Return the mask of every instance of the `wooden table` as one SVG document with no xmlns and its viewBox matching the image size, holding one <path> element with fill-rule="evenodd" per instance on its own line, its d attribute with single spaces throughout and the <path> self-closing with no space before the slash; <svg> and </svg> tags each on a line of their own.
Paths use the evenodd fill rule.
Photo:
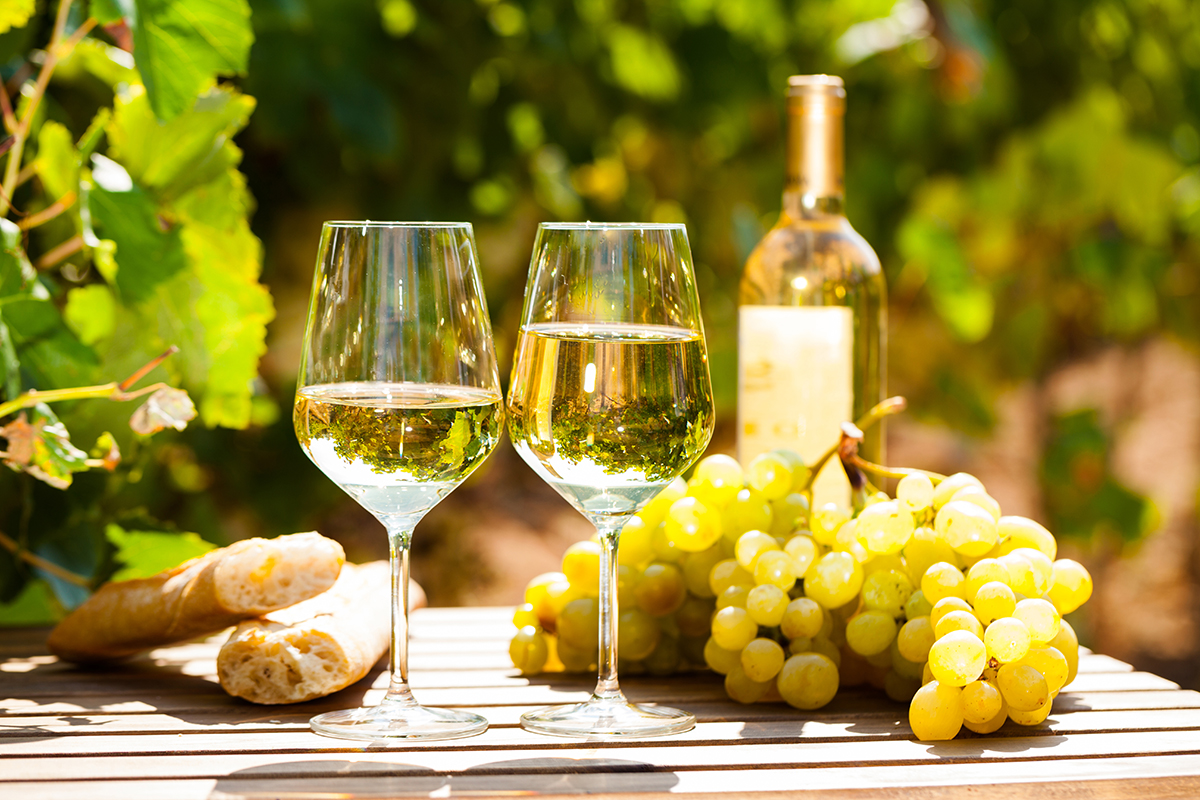
<svg viewBox="0 0 1200 800">
<path fill-rule="evenodd" d="M 119 800 L 194 798 L 378 798 L 398 796 L 644 794 L 740 795 L 760 791 L 799 796 L 918 798 L 1003 797 L 1200 798 L 1200 694 L 1102 655 L 1086 654 L 1071 690 L 1060 695 L 1046 724 L 1029 730 L 1012 724 L 985 738 L 965 731 L 952 743 L 925 744 L 911 737 L 905 709 L 872 690 L 843 690 L 828 707 L 811 713 L 773 705 L 742 706 L 726 699 L 718 677 L 705 673 L 665 679 L 628 678 L 623 685 L 631 699 L 669 703 L 693 711 L 700 721 L 695 730 L 676 737 L 615 742 L 562 739 L 529 734 L 518 727 L 519 714 L 531 707 L 585 699 L 593 682 L 576 678 L 525 679 L 512 670 L 507 655 L 510 609 L 425 609 L 413 619 L 413 686 L 422 703 L 472 708 L 490 719 L 491 729 L 478 737 L 434 744 L 361 746 L 309 733 L 307 721 L 313 713 L 380 700 L 387 677 L 379 671 L 353 688 L 318 702 L 293 706 L 255 706 L 226 697 L 214 680 L 214 660 L 221 638 L 154 651 L 150 656 L 109 671 L 81 671 L 44 654 L 44 631 L 0 631 L 0 798 Z"/>
</svg>

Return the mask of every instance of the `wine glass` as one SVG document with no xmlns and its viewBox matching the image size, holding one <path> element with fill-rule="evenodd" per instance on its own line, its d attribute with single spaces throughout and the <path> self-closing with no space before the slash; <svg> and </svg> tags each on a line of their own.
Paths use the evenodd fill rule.
<svg viewBox="0 0 1200 800">
<path fill-rule="evenodd" d="M 683 225 L 542 223 L 534 245 L 508 400 L 509 432 L 519 455 L 546 481 L 597 527 L 601 546 L 599 591 L 598 684 L 588 702 L 523 714 L 522 726 L 535 732 L 573 736 L 656 736 L 686 731 L 696 724 L 691 713 L 670 708 L 629 704 L 620 690 L 617 678 L 617 554 L 619 532 L 629 518 L 700 457 L 713 433 L 714 417 L 710 377 L 686 230 Z"/>
<path fill-rule="evenodd" d="M 413 529 L 421 518 L 484 462 L 500 437 L 503 413 L 492 338 L 471 225 L 463 223 L 326 222 L 323 229 L 310 303 L 294 409 L 294 426 L 301 446 L 323 473 L 384 524 L 388 537 L 392 576 L 390 685 L 379 706 L 331 712 L 312 718 L 310 725 L 316 733 L 348 739 L 449 739 L 483 732 L 488 722 L 478 714 L 419 706 L 408 688 L 408 616 L 409 548 Z"/>
</svg>

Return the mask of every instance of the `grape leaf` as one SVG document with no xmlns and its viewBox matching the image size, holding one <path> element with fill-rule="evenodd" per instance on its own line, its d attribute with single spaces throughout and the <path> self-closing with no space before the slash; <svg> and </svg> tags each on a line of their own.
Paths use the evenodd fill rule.
<svg viewBox="0 0 1200 800">
<path fill-rule="evenodd" d="M 22 233 L 16 223 L 7 219 L 0 218 L 0 297 L 5 297 L 25 291 L 26 287 L 35 280 L 36 274 L 26 255 L 22 245 Z"/>
<path fill-rule="evenodd" d="M 103 2 L 101 13 L 111 16 L 114 5 L 121 7 L 121 15 L 132 31 L 134 57 L 155 114 L 161 120 L 168 120 L 188 110 L 199 95 L 214 84 L 217 75 L 244 74 L 253 37 L 250 25 L 250 9 L 246 0 L 133 0 L 132 6 L 126 2 Z"/>
<path fill-rule="evenodd" d="M 52 624 L 63 616 L 64 611 L 47 584 L 40 580 L 31 580 L 25 584 L 23 589 L 11 603 L 0 604 L 0 627 L 41 626 Z"/>
<path fill-rule="evenodd" d="M 210 551 L 216 546 L 189 532 L 126 531 L 116 524 L 108 524 L 105 530 L 106 539 L 116 548 L 115 559 L 124 566 L 111 577 L 115 581 L 149 577 Z"/>
<path fill-rule="evenodd" d="M 99 24 L 106 25 L 122 20 L 122 18 L 135 16 L 135 12 L 133 0 L 91 0 L 89 4 L 90 15 L 96 19 Z"/>
<path fill-rule="evenodd" d="M 35 0 L 5 0 L 0 6 L 0 33 L 4 33 L 14 28 L 20 28 L 26 25 L 35 10 Z"/>
<path fill-rule="evenodd" d="M 30 384 L 38 388 L 45 388 L 88 385 L 95 382 L 97 359 L 95 352 L 78 340 L 64 324 L 58 311 L 49 299 L 30 296 L 11 300 L 2 306 L 3 316 L 16 349 L 20 354 L 21 370 L 31 378 Z"/>
<path fill-rule="evenodd" d="M 161 201 L 177 197 L 190 189 L 220 178 L 240 161 L 240 153 L 235 147 L 224 147 L 226 141 L 245 126 L 255 105 L 255 100 L 227 87 L 214 88 L 198 98 L 194 107 L 162 124 L 155 117 L 146 92 L 141 86 L 133 86 L 116 100 L 114 117 L 108 127 L 111 157 L 123 165 L 137 185 L 154 190 Z"/>
<path fill-rule="evenodd" d="M 121 461 L 122 456 L 119 447 L 115 438 L 111 433 L 106 431 L 99 436 L 95 445 L 91 450 L 90 455 L 101 460 L 103 468 L 110 472 L 114 471 Z"/>
<path fill-rule="evenodd" d="M 137 434 L 150 435 L 169 427 L 180 431 L 185 429 L 188 422 L 196 417 L 195 406 L 185 390 L 168 387 L 163 387 L 151 394 L 147 401 L 136 410 L 130 420 L 130 426 Z"/>
<path fill-rule="evenodd" d="M 133 57 L 127 52 L 94 38 L 85 38 L 77 44 L 68 57 L 57 66 L 55 73 L 56 80 L 69 80 L 76 77 L 80 72 L 89 74 L 113 87 L 123 84 L 131 85 L 140 82 L 140 77 L 135 69 Z M 108 108 L 102 108 L 101 112 L 107 112 Z"/>
<path fill-rule="evenodd" d="M 106 339 L 112 335 L 116 320 L 116 304 L 110 289 L 105 284 L 92 284 L 86 286 L 74 288 L 67 293 L 67 302 L 63 312 L 63 319 L 67 326 L 85 345 L 93 345 Z"/>
<path fill-rule="evenodd" d="M 77 192 L 79 181 L 79 159 L 70 133 L 65 126 L 52 120 L 47 120 L 38 132 L 38 152 L 36 161 L 39 178 L 52 199 L 57 201 L 69 192 Z"/>
<path fill-rule="evenodd" d="M 152 198 L 136 185 L 121 166 L 102 156 L 94 155 L 93 185 L 88 192 L 89 210 L 98 235 L 116 242 L 116 283 L 124 301 L 137 302 L 148 299 L 154 287 L 186 268 L 186 261 L 178 227 L 170 226 L 165 229 Z"/>
<path fill-rule="evenodd" d="M 86 454 L 71 443 L 67 429 L 47 405 L 39 404 L 33 409 L 28 419 L 24 411 L 0 430 L 0 434 L 7 442 L 5 464 L 15 470 L 21 470 L 57 489 L 65 489 L 72 484 L 72 473 L 88 469 Z"/>
</svg>

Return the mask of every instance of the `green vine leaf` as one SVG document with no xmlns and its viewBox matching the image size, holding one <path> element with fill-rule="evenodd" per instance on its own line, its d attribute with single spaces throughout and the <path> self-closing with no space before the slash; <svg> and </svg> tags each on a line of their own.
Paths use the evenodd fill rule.
<svg viewBox="0 0 1200 800">
<path fill-rule="evenodd" d="M 63 317 L 66 324 L 84 344 L 94 345 L 107 339 L 112 335 L 116 322 L 117 306 L 111 290 L 105 284 L 92 284 L 86 286 L 74 288 L 68 291 L 66 305 L 63 311 Z"/>
<path fill-rule="evenodd" d="M 35 0 L 7 0 L 0 4 L 0 35 L 12 29 L 24 27 L 28 22 L 35 10 Z"/>
<path fill-rule="evenodd" d="M 111 577 L 115 581 L 149 577 L 213 550 L 215 546 L 199 537 L 196 533 L 186 532 L 128 531 L 115 524 L 108 524 L 105 529 L 105 538 L 116 549 L 115 559 L 124 566 Z"/>
<path fill-rule="evenodd" d="M 22 246 L 22 232 L 15 222 L 0 217 L 0 297 L 6 297 L 23 292 L 36 278 L 36 273 L 29 261 Z"/>
<path fill-rule="evenodd" d="M 0 429 L 0 436 L 7 441 L 4 463 L 12 469 L 25 472 L 55 488 L 66 489 L 72 484 L 72 473 L 87 470 L 87 454 L 77 448 L 71 443 L 67 429 L 46 404 L 40 404 L 31 411 L 32 422 L 24 412 Z"/>
<path fill-rule="evenodd" d="M 79 158 L 70 132 L 64 125 L 49 119 L 42 126 L 38 133 L 38 153 L 36 161 L 39 178 L 49 194 L 49 199 L 58 200 L 69 192 L 77 192 L 79 183 Z"/>
<path fill-rule="evenodd" d="M 156 117 L 163 121 L 171 120 L 191 108 L 198 97 L 214 85 L 217 75 L 242 75 L 246 71 L 250 47 L 254 38 L 250 23 L 250 8 L 246 0 L 105 0 L 92 3 L 93 12 L 104 23 L 123 20 L 132 32 L 134 58 Z"/>
</svg>

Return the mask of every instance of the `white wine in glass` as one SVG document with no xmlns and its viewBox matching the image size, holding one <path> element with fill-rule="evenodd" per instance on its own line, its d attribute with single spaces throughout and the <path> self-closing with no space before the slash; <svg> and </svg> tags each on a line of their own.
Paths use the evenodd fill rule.
<svg viewBox="0 0 1200 800">
<path fill-rule="evenodd" d="M 710 377 L 686 232 L 682 225 L 590 224 L 542 224 L 535 243 L 508 399 L 509 432 L 518 452 L 535 471 L 596 526 L 601 540 L 599 650 L 599 680 L 592 698 L 585 703 L 523 714 L 522 726 L 536 732 L 574 736 L 656 736 L 686 731 L 695 725 L 694 716 L 682 710 L 630 704 L 620 691 L 617 676 L 616 554 L 620 530 L 632 515 L 701 456 L 712 434 L 714 419 Z"/>
<path fill-rule="evenodd" d="M 464 223 L 427 223 L 329 222 L 324 227 L 311 299 L 293 418 L 299 443 L 320 470 L 379 520 L 387 530 L 392 569 L 392 636 L 389 690 L 379 706 L 326 713 L 311 719 L 314 732 L 349 739 L 449 739 L 481 733 L 487 720 L 469 712 L 420 706 L 409 691 L 407 654 L 409 546 L 415 524 L 480 465 L 498 442 L 503 419 L 497 370 L 471 226 Z"/>
</svg>

